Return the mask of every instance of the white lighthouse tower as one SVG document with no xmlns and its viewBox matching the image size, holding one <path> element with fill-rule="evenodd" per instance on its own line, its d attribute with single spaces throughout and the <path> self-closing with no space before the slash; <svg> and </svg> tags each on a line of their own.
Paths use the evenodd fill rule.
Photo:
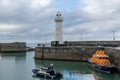
<svg viewBox="0 0 120 80">
<path fill-rule="evenodd" d="M 62 27 L 63 17 L 62 19 L 61 15 L 59 11 L 56 15 L 55 20 L 56 23 L 55 28 L 56 28 L 55 31 L 55 41 L 59 41 L 60 44 L 64 43 L 63 42 L 63 36 Z"/>
</svg>

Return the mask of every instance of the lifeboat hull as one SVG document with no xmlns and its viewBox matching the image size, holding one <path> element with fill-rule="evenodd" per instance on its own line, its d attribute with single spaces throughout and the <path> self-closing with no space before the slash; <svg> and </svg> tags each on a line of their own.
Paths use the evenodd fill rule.
<svg viewBox="0 0 120 80">
<path fill-rule="evenodd" d="M 94 63 L 89 59 L 88 62 L 89 66 L 93 69 L 97 71 L 108 73 L 113 73 L 115 69 L 113 65 L 109 66 L 101 66 Z"/>
</svg>

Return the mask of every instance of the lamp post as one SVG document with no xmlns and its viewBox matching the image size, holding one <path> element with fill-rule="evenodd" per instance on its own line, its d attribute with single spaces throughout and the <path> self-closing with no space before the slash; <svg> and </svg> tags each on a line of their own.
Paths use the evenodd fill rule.
<svg viewBox="0 0 120 80">
<path fill-rule="evenodd" d="M 115 42 L 115 32 L 117 31 L 112 31 L 113 33 L 113 39 Z"/>
</svg>

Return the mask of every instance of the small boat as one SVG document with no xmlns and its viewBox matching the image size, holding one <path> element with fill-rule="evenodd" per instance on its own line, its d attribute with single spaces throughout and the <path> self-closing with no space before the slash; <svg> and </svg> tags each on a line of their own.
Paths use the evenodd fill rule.
<svg viewBox="0 0 120 80">
<path fill-rule="evenodd" d="M 39 69 L 33 69 L 32 71 L 36 76 L 44 78 L 52 78 L 50 79 L 62 78 L 63 75 L 61 73 L 57 72 L 56 71 L 56 74 L 54 70 L 49 70 L 49 67 L 45 66 L 44 66 Z"/>
<path fill-rule="evenodd" d="M 96 54 L 93 54 L 92 58 L 89 58 L 88 62 L 90 67 L 91 67 L 96 70 L 101 72 L 110 73 L 114 72 L 115 69 L 114 64 L 113 66 L 109 60 L 109 57 L 108 56 L 105 52 L 104 48 L 101 48 L 99 49 L 94 53 Z"/>
</svg>

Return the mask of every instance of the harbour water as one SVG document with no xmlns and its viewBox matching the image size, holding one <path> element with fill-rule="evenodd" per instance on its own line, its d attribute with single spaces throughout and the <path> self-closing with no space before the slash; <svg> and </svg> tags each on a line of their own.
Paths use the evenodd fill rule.
<svg viewBox="0 0 120 80">
<path fill-rule="evenodd" d="M 120 74 L 115 73 L 113 74 L 108 74 L 97 72 L 89 68 L 86 62 L 77 62 L 65 61 L 61 61 L 45 60 L 34 60 L 34 52 L 21 52 L 17 53 L 0 53 L 0 80 L 49 80 L 44 78 L 39 78 L 35 77 L 33 73 L 32 74 L 32 69 L 37 68 L 39 68 L 44 65 L 50 65 L 51 63 L 54 64 L 55 69 L 57 72 L 61 72 L 63 74 L 63 78 L 59 79 L 62 80 L 95 80 L 95 77 L 99 78 L 101 80 L 119 80 L 120 78 Z"/>
</svg>

